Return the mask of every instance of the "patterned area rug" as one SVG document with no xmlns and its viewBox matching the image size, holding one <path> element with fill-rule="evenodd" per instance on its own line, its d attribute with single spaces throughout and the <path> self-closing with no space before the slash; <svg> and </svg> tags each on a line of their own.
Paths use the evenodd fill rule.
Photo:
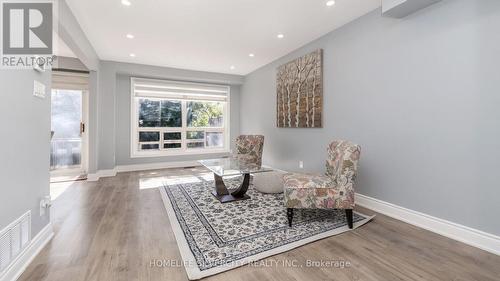
<svg viewBox="0 0 500 281">
<path fill-rule="evenodd" d="M 180 184 L 160 187 L 160 191 L 181 253 L 188 277 L 191 281 L 235 268 L 257 260 L 281 253 L 317 240 L 349 231 L 346 220 L 345 211 L 325 210 L 297 210 L 294 216 L 293 227 L 289 228 L 287 222 L 286 209 L 283 202 L 283 194 L 263 194 L 250 187 L 247 193 L 252 199 L 222 204 L 211 194 L 215 182 L 202 180 L 201 182 Z M 354 213 L 355 228 L 367 223 L 372 217 L 360 214 Z M 241 181 L 237 178 L 224 181 L 229 188 L 239 186 Z"/>
</svg>

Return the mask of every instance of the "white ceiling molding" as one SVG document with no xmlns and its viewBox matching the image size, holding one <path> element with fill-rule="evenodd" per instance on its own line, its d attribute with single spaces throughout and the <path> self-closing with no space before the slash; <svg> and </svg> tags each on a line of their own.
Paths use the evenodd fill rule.
<svg viewBox="0 0 500 281">
<path fill-rule="evenodd" d="M 424 8 L 442 0 L 382 0 L 382 12 L 384 16 L 399 18 L 405 17 L 413 13 Z"/>
</svg>

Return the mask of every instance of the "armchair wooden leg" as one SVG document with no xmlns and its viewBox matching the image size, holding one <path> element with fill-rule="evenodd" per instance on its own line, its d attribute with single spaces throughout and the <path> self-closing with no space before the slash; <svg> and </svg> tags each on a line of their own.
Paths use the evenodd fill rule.
<svg viewBox="0 0 500 281">
<path fill-rule="evenodd" d="M 287 212 L 288 220 L 289 227 L 292 227 L 293 213 L 293 208 L 287 208 Z"/>
<path fill-rule="evenodd" d="M 349 229 L 352 229 L 353 227 L 353 210 L 351 209 L 347 209 L 345 210 L 346 212 L 346 216 Z"/>
</svg>

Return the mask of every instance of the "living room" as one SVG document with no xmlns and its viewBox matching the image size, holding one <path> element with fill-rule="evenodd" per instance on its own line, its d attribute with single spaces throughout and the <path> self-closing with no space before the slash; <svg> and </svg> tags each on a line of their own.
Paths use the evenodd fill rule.
<svg viewBox="0 0 500 281">
<path fill-rule="evenodd" d="M 2 1 L 2 64 L 0 89 L 5 99 L 0 106 L 5 128 L 1 143 L 0 252 L 0 281 L 28 280 L 500 280 L 500 240 L 498 175 L 500 82 L 496 69 L 500 62 L 500 1 L 490 0 L 374 0 L 255 1 L 49 0 L 45 1 Z"/>
</svg>

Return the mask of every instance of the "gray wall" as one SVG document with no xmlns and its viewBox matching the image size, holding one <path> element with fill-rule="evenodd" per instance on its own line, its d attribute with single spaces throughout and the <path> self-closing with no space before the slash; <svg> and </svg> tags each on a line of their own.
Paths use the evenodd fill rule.
<svg viewBox="0 0 500 281">
<path fill-rule="evenodd" d="M 32 70 L 0 70 L 0 91 L 2 98 L 0 105 L 1 134 L 0 157 L 0 177 L 2 181 L 0 189 L 0 230 L 28 210 L 32 210 L 32 236 L 36 235 L 49 221 L 49 213 L 42 217 L 39 216 L 39 200 L 49 194 L 50 116 L 50 102 L 51 72 L 38 73 Z M 99 58 L 84 34 L 79 25 L 65 1 L 59 0 L 59 35 L 85 65 L 88 69 L 97 70 L 99 62 Z M 46 84 L 47 96 L 44 100 L 33 96 L 33 83 L 35 79 Z M 91 71 L 91 89 L 90 102 L 97 109 L 97 81 L 96 72 Z M 96 146 L 96 133 L 92 131 L 98 126 L 92 110 L 90 115 L 96 126 L 89 126 L 90 140 L 92 147 Z M 90 159 L 94 161 L 93 168 L 95 171 L 97 161 Z"/>
<path fill-rule="evenodd" d="M 500 165 L 500 110 L 500 80 L 498 68 L 500 64 L 500 0 L 456 0 L 440 2 L 401 20 L 380 17 L 380 10 L 376 10 L 341 28 L 248 75 L 241 91 L 241 133 L 261 133 L 265 135 L 264 162 L 283 169 L 298 170 L 298 161 L 303 159 L 306 171 L 324 171 L 325 147 L 332 139 L 342 138 L 351 140 L 362 145 L 362 151 L 357 192 L 418 211 L 498 235 L 500 234 L 500 223 L 496 215 L 500 213 L 499 169 Z M 276 67 L 318 48 L 324 48 L 324 129 L 277 129 L 275 123 L 276 90 L 275 85 Z"/>
<path fill-rule="evenodd" d="M 98 142 L 97 138 L 98 132 L 98 98 L 99 76 L 97 71 L 89 71 L 89 93 L 88 122 L 87 126 L 88 138 L 88 172 L 89 174 L 97 172 L 98 167 Z"/>
<path fill-rule="evenodd" d="M 201 156 L 175 156 L 152 158 L 148 157 L 142 158 L 130 158 L 130 76 L 165 79 L 222 84 L 231 86 L 231 138 L 234 139 L 239 132 L 239 94 L 240 86 L 243 82 L 242 76 L 170 68 L 106 61 L 100 63 L 99 76 L 98 125 L 98 170 L 114 169 L 116 165 L 122 165 L 195 160 Z"/>
<path fill-rule="evenodd" d="M 42 218 L 39 214 L 39 202 L 44 196 L 49 195 L 50 120 L 50 99 L 51 71 L 40 73 L 33 70 L 0 70 L 0 91 L 2 100 L 0 104 L 0 123 L 1 129 L 0 160 L 0 230 L 5 227 L 31 208 L 32 220 L 32 237 L 39 233 L 39 231 L 49 223 L 49 216 L 48 212 Z M 33 88 L 34 80 L 44 83 L 47 90 L 45 100 L 33 96 Z"/>
<path fill-rule="evenodd" d="M 101 62 L 98 74 L 98 108 L 97 113 L 98 119 L 97 132 L 97 169 L 99 170 L 114 169 L 115 165 L 115 96 L 116 76 L 116 72 L 113 65 L 105 62 Z"/>
</svg>

